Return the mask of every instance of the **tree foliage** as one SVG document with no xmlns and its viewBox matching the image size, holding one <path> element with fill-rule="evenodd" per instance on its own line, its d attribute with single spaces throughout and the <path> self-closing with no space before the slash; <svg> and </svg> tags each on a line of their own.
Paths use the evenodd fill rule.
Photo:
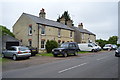
<svg viewBox="0 0 120 80">
<path fill-rule="evenodd" d="M 118 38 L 117 36 L 113 36 L 109 38 L 108 43 L 113 44 L 117 44 Z"/>
<path fill-rule="evenodd" d="M 95 41 L 102 47 L 104 47 L 105 44 L 116 44 L 117 46 L 117 42 L 118 38 L 117 36 L 113 36 L 111 37 L 107 40 L 103 40 L 101 39 Z"/>
<path fill-rule="evenodd" d="M 52 40 L 48 41 L 50 40 L 47 40 L 46 45 L 45 44 L 47 52 L 50 53 L 53 51 L 51 50 L 58 47 L 58 43 L 56 41 Z"/>
<path fill-rule="evenodd" d="M 61 18 L 65 18 L 65 25 L 67 25 L 67 21 L 70 20 L 71 20 L 70 13 L 69 15 L 68 11 L 64 11 L 64 12 L 61 17 L 60 15 L 57 20 L 57 22 L 61 22 L 60 21 Z M 73 20 L 71 21 L 73 22 Z M 73 25 L 75 24 L 71 24 Z"/>
<path fill-rule="evenodd" d="M 14 37 L 14 34 L 8 29 L 4 26 L 1 26 L 0 24 L 0 35 L 9 35 Z"/>
</svg>

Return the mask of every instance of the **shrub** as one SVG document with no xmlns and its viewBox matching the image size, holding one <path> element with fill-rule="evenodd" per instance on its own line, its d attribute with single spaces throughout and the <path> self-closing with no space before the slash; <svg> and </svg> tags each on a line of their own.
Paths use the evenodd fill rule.
<svg viewBox="0 0 120 80">
<path fill-rule="evenodd" d="M 118 48 L 120 45 L 120 44 L 117 44 Z"/>
<path fill-rule="evenodd" d="M 58 43 L 56 41 L 52 40 L 49 41 L 48 39 L 45 46 L 46 47 L 47 53 L 51 53 L 53 51 L 51 50 L 58 47 Z"/>
</svg>

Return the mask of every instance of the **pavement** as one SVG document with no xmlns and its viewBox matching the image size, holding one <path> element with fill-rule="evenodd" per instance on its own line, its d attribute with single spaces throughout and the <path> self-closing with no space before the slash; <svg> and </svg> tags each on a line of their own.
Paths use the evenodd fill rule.
<svg viewBox="0 0 120 80">
<path fill-rule="evenodd" d="M 118 57 L 115 57 L 114 55 L 114 51 L 109 51 L 111 52 L 101 52 L 97 54 L 88 55 L 84 56 L 80 56 L 71 58 L 63 59 L 64 60 L 59 60 L 47 63 L 36 65 L 28 67 L 20 68 L 12 70 L 14 69 L 12 69 L 4 71 L 3 70 L 3 74 L 2 77 L 5 78 L 118 78 Z"/>
</svg>

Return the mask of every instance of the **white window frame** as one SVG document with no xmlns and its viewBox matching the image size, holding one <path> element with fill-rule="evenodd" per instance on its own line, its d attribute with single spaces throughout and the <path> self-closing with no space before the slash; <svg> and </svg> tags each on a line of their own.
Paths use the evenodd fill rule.
<svg viewBox="0 0 120 80">
<path fill-rule="evenodd" d="M 45 43 L 46 45 L 45 40 L 41 40 L 41 50 L 42 49 L 45 49 L 45 45 Z M 44 44 L 42 44 L 42 41 L 44 41 Z M 43 45 L 44 47 L 44 48 L 42 48 Z"/>
<path fill-rule="evenodd" d="M 71 30 L 70 32 L 70 38 L 74 37 L 73 36 L 73 32 Z"/>
<path fill-rule="evenodd" d="M 61 37 L 61 29 L 58 29 L 58 37 Z"/>
<path fill-rule="evenodd" d="M 28 31 L 28 35 L 32 35 L 32 25 L 29 25 Z"/>
<path fill-rule="evenodd" d="M 82 33 L 81 38 L 82 36 L 82 40 L 84 40 L 84 33 Z"/>
<path fill-rule="evenodd" d="M 45 27 L 46 26 L 42 25 L 41 30 L 41 35 L 45 35 Z M 43 31 L 44 29 L 44 34 L 42 33 Z"/>
</svg>

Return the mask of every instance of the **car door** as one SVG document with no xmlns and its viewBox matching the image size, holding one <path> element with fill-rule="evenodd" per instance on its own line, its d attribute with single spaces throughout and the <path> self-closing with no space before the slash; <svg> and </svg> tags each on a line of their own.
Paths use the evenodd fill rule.
<svg viewBox="0 0 120 80">
<path fill-rule="evenodd" d="M 69 46 L 69 53 L 74 53 L 75 51 L 75 45 L 72 43 L 70 43 Z"/>
<path fill-rule="evenodd" d="M 16 48 L 12 47 L 10 47 L 9 49 L 8 47 L 7 54 L 8 57 L 12 57 L 15 52 L 16 52 Z"/>
</svg>

